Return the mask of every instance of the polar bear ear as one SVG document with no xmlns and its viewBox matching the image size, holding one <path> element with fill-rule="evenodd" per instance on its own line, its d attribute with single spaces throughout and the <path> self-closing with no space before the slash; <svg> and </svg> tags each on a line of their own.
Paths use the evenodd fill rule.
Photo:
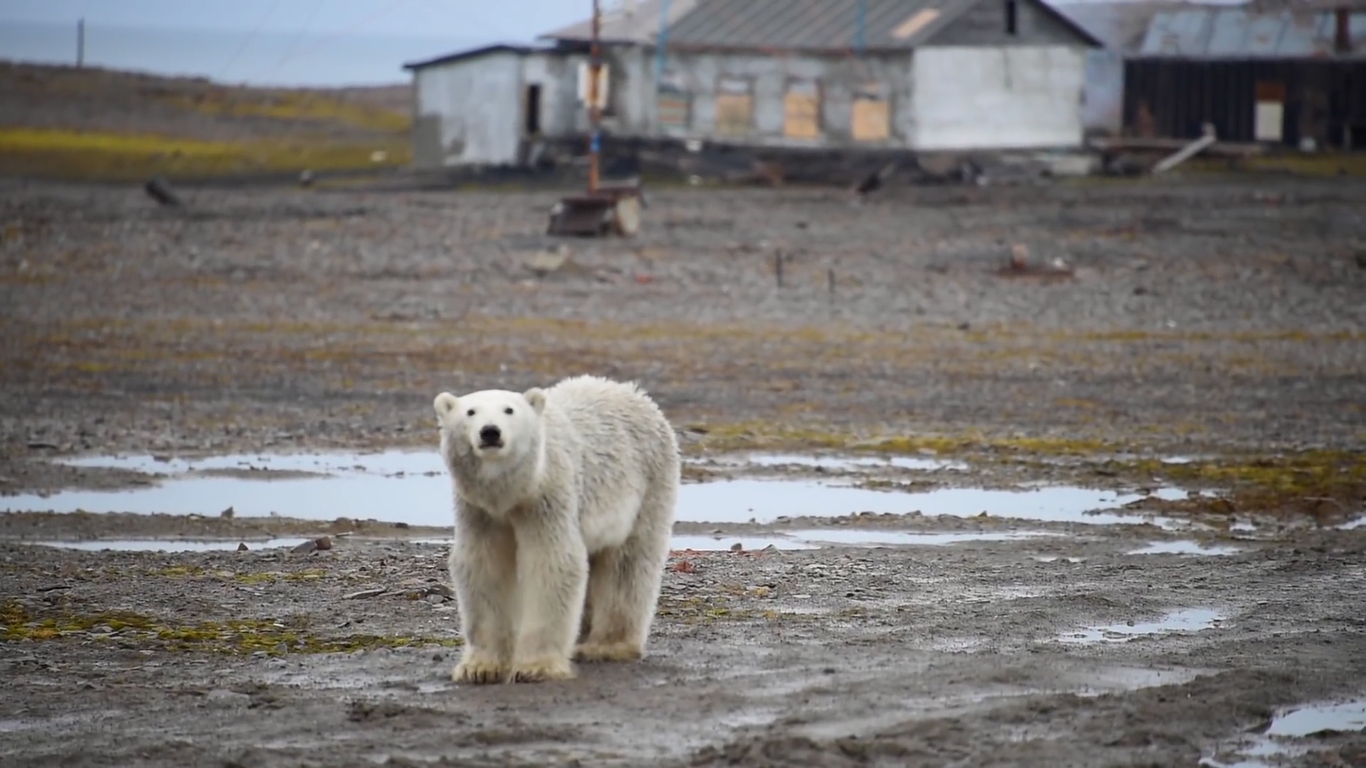
<svg viewBox="0 0 1366 768">
<path fill-rule="evenodd" d="M 459 401 L 457 397 L 448 392 L 441 392 L 434 400 L 434 407 L 438 416 L 443 418 L 455 410 L 459 405 Z"/>
<path fill-rule="evenodd" d="M 542 413 L 545 405 L 545 392 L 539 388 L 532 388 L 524 393 L 524 397 L 537 413 Z"/>
</svg>

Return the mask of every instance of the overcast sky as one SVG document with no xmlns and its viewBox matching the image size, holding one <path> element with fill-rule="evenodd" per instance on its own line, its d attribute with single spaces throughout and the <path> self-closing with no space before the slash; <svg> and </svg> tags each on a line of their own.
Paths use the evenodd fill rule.
<svg viewBox="0 0 1366 768">
<path fill-rule="evenodd" d="M 540 33 L 589 16 L 592 0 L 114 0 L 0 0 L 0 21 L 74 23 L 83 16 L 92 24 L 146 27 L 194 27 L 236 32 L 264 31 L 317 34 L 354 33 L 403 36 L 528 40 Z M 604 0 L 606 5 L 615 5 L 616 0 Z"/>
</svg>

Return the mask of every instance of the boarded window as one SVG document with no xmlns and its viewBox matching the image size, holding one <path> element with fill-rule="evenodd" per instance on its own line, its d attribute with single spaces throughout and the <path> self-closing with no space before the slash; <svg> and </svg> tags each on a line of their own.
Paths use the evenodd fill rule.
<svg viewBox="0 0 1366 768">
<path fill-rule="evenodd" d="M 868 84 L 856 90 L 852 106 L 851 129 L 852 138 L 857 141 L 884 141 L 890 137 L 890 113 L 885 91 L 880 84 Z"/>
<path fill-rule="evenodd" d="M 791 80 L 788 84 L 784 99 L 784 114 L 783 135 L 788 138 L 801 139 L 814 139 L 820 137 L 820 88 L 818 82 L 811 80 Z"/>
<path fill-rule="evenodd" d="M 690 95 L 687 91 L 672 85 L 665 84 L 660 86 L 657 92 L 657 111 L 660 128 L 665 132 L 674 133 L 684 132 L 688 128 L 690 113 Z"/>
<path fill-rule="evenodd" d="M 752 108 L 753 104 L 751 84 L 749 80 L 744 78 L 722 77 L 718 83 L 718 89 L 715 101 L 715 124 L 717 133 L 725 135 L 741 135 L 749 132 L 752 122 Z"/>
<path fill-rule="evenodd" d="M 1255 90 L 1254 137 L 1256 141 L 1280 142 L 1283 138 L 1285 87 L 1283 83 L 1274 81 L 1262 81 L 1256 83 Z"/>
<path fill-rule="evenodd" d="M 586 107 L 589 105 L 590 96 L 589 92 L 592 79 L 590 73 L 591 63 L 585 62 L 580 64 L 578 75 L 578 101 Z M 609 102 L 609 68 L 604 62 L 600 67 L 597 80 L 597 106 L 601 109 L 607 109 Z"/>
</svg>

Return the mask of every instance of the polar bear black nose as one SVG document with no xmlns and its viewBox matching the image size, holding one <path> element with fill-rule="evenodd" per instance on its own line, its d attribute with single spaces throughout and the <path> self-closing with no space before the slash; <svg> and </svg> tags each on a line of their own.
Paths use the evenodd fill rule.
<svg viewBox="0 0 1366 768">
<path fill-rule="evenodd" d="M 485 425 L 479 432 L 481 442 L 485 444 L 495 444 L 499 442 L 501 435 L 499 427 L 492 425 Z"/>
</svg>

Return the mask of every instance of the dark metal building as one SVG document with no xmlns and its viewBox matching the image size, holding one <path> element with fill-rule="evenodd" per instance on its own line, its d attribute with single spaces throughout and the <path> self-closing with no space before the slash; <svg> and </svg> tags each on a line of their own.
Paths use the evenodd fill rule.
<svg viewBox="0 0 1366 768">
<path fill-rule="evenodd" d="M 1204 122 L 1213 123 L 1220 140 L 1356 148 L 1366 147 L 1366 11 L 1348 8 L 1264 10 L 1247 7 L 1190 8 L 1156 13 L 1138 49 L 1129 56 L 1125 68 L 1125 125 L 1131 135 L 1181 138 L 1199 137 Z"/>
</svg>

